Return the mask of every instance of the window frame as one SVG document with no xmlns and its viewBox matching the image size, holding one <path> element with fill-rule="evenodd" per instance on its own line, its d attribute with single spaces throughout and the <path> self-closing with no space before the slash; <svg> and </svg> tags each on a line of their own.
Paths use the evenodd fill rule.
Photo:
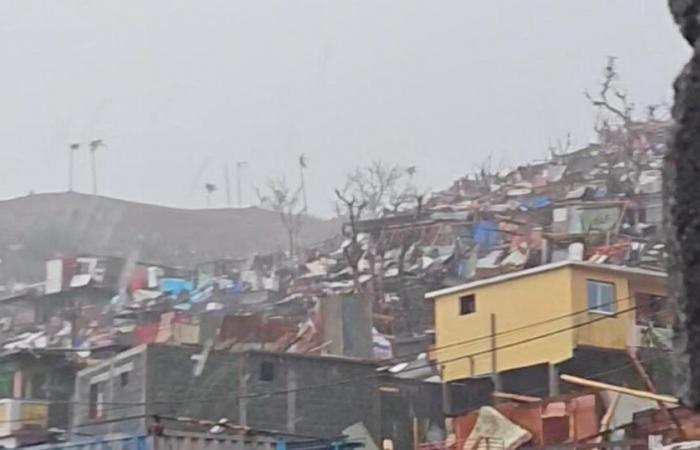
<svg viewBox="0 0 700 450">
<path fill-rule="evenodd" d="M 129 385 L 130 379 L 130 371 L 123 371 L 118 375 L 119 379 L 120 389 L 124 389 Z"/>
<path fill-rule="evenodd" d="M 100 419 L 104 417 L 105 386 L 105 382 L 96 382 L 90 383 L 89 387 L 88 402 L 89 406 L 88 417 L 91 419 Z"/>
<path fill-rule="evenodd" d="M 616 313 L 616 285 L 614 282 L 596 279 L 586 278 L 586 303 L 588 312 L 593 313 L 614 316 Z M 611 287 L 611 296 L 610 303 L 603 308 L 610 308 L 608 309 L 601 309 L 600 295 L 601 291 L 600 286 L 607 286 Z M 592 305 L 590 293 L 592 284 L 598 285 L 598 287 L 596 292 L 598 297 L 595 305 Z"/>
<path fill-rule="evenodd" d="M 261 361 L 259 368 L 259 373 L 258 380 L 261 382 L 265 382 L 267 383 L 275 381 L 276 370 L 275 363 L 271 361 Z"/>
<path fill-rule="evenodd" d="M 472 293 L 473 294 L 469 294 L 463 295 L 459 297 L 459 316 L 462 317 L 471 315 L 476 313 L 476 295 Z M 465 308 L 465 301 L 469 301 L 469 308 Z"/>
</svg>

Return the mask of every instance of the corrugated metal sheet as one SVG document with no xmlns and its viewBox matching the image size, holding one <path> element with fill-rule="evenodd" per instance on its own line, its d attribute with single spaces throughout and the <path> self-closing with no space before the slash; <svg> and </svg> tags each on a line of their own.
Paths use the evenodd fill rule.
<svg viewBox="0 0 700 450">
<path fill-rule="evenodd" d="M 77 439 L 73 441 L 60 443 L 45 444 L 27 447 L 33 450 L 51 450 L 55 449 L 70 450 L 147 450 L 153 447 L 149 447 L 149 437 L 144 435 L 113 435 L 115 436 L 96 437 L 87 439 Z"/>
<path fill-rule="evenodd" d="M 152 437 L 153 445 L 147 450 L 269 450 L 275 450 L 278 439 L 270 436 L 237 436 L 204 434 L 188 432 L 184 432 L 168 431 L 166 436 L 156 437 Z"/>
<path fill-rule="evenodd" d="M 277 442 L 276 438 L 264 436 L 244 436 L 216 435 L 200 433 L 182 432 L 175 432 L 169 431 L 167 435 L 158 437 L 143 435 L 117 435 L 60 443 L 50 444 L 28 447 L 32 450 L 175 450 L 275 450 Z"/>
</svg>

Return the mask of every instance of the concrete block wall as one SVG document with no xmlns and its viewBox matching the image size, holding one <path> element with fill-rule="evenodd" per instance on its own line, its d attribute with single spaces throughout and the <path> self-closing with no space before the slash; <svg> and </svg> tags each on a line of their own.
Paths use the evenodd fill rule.
<svg viewBox="0 0 700 450">
<path fill-rule="evenodd" d="M 226 418 L 231 423 L 239 423 L 238 404 L 239 375 L 240 371 L 236 356 L 228 352 L 211 352 L 200 376 L 194 376 L 194 369 L 197 362 L 193 357 L 202 353 L 202 349 L 165 345 L 150 345 L 148 352 L 148 372 L 147 387 L 148 414 L 158 414 L 164 416 L 183 416 L 200 419 L 215 420 Z"/>
<path fill-rule="evenodd" d="M 381 421 L 373 377 L 375 365 L 337 359 L 325 359 L 292 355 L 277 356 L 263 353 L 251 352 L 246 354 L 249 376 L 249 392 L 277 392 L 277 394 L 267 397 L 249 399 L 246 406 L 248 425 L 263 427 L 267 424 L 292 432 L 327 438 L 339 436 L 343 429 L 357 422 L 363 422 L 371 433 L 378 434 Z M 274 368 L 274 379 L 270 381 L 262 381 L 260 375 L 262 363 L 272 364 Z"/>
<path fill-rule="evenodd" d="M 125 418 L 144 415 L 146 411 L 146 387 L 144 381 L 147 375 L 146 361 L 147 357 L 146 346 L 140 346 L 122 353 L 107 361 L 95 366 L 84 369 L 77 373 L 74 399 L 75 403 L 73 409 L 73 427 L 75 432 L 99 435 L 106 434 L 140 432 L 145 431 L 145 419 L 119 420 Z M 90 417 L 90 390 L 93 383 L 104 383 L 104 401 L 101 417 Z"/>
</svg>

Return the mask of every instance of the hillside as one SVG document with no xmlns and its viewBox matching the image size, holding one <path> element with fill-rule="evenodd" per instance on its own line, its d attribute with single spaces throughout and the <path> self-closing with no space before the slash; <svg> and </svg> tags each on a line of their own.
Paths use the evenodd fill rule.
<svg viewBox="0 0 700 450">
<path fill-rule="evenodd" d="M 190 210 L 165 207 L 77 193 L 52 193 L 48 194 L 36 194 L 0 202 L 0 281 L 36 281 L 42 279 L 45 260 L 56 256 L 89 253 L 102 255 L 125 256 L 137 251 L 138 260 L 168 265 L 189 267 L 197 262 L 228 257 L 239 257 L 287 249 L 286 233 L 276 213 L 259 208 Z M 312 243 L 331 238 L 338 234 L 339 227 L 336 220 L 327 221 L 311 217 L 306 220 L 301 242 Z"/>
</svg>

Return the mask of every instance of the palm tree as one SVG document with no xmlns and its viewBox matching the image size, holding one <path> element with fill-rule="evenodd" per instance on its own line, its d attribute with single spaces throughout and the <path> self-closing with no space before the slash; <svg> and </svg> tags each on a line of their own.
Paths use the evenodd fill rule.
<svg viewBox="0 0 700 450">
<path fill-rule="evenodd" d="M 206 183 L 204 186 L 207 194 L 207 206 L 211 208 L 211 194 L 217 190 L 217 188 L 215 184 L 210 183 Z"/>
<path fill-rule="evenodd" d="M 80 143 L 72 143 L 69 147 L 69 192 L 73 192 L 74 174 L 74 154 L 80 147 Z"/>
<path fill-rule="evenodd" d="M 97 193 L 97 178 L 96 165 L 95 154 L 98 149 L 102 147 L 107 147 L 101 139 L 95 139 L 90 142 L 90 148 L 91 162 L 92 174 L 93 194 L 96 195 Z"/>
</svg>

